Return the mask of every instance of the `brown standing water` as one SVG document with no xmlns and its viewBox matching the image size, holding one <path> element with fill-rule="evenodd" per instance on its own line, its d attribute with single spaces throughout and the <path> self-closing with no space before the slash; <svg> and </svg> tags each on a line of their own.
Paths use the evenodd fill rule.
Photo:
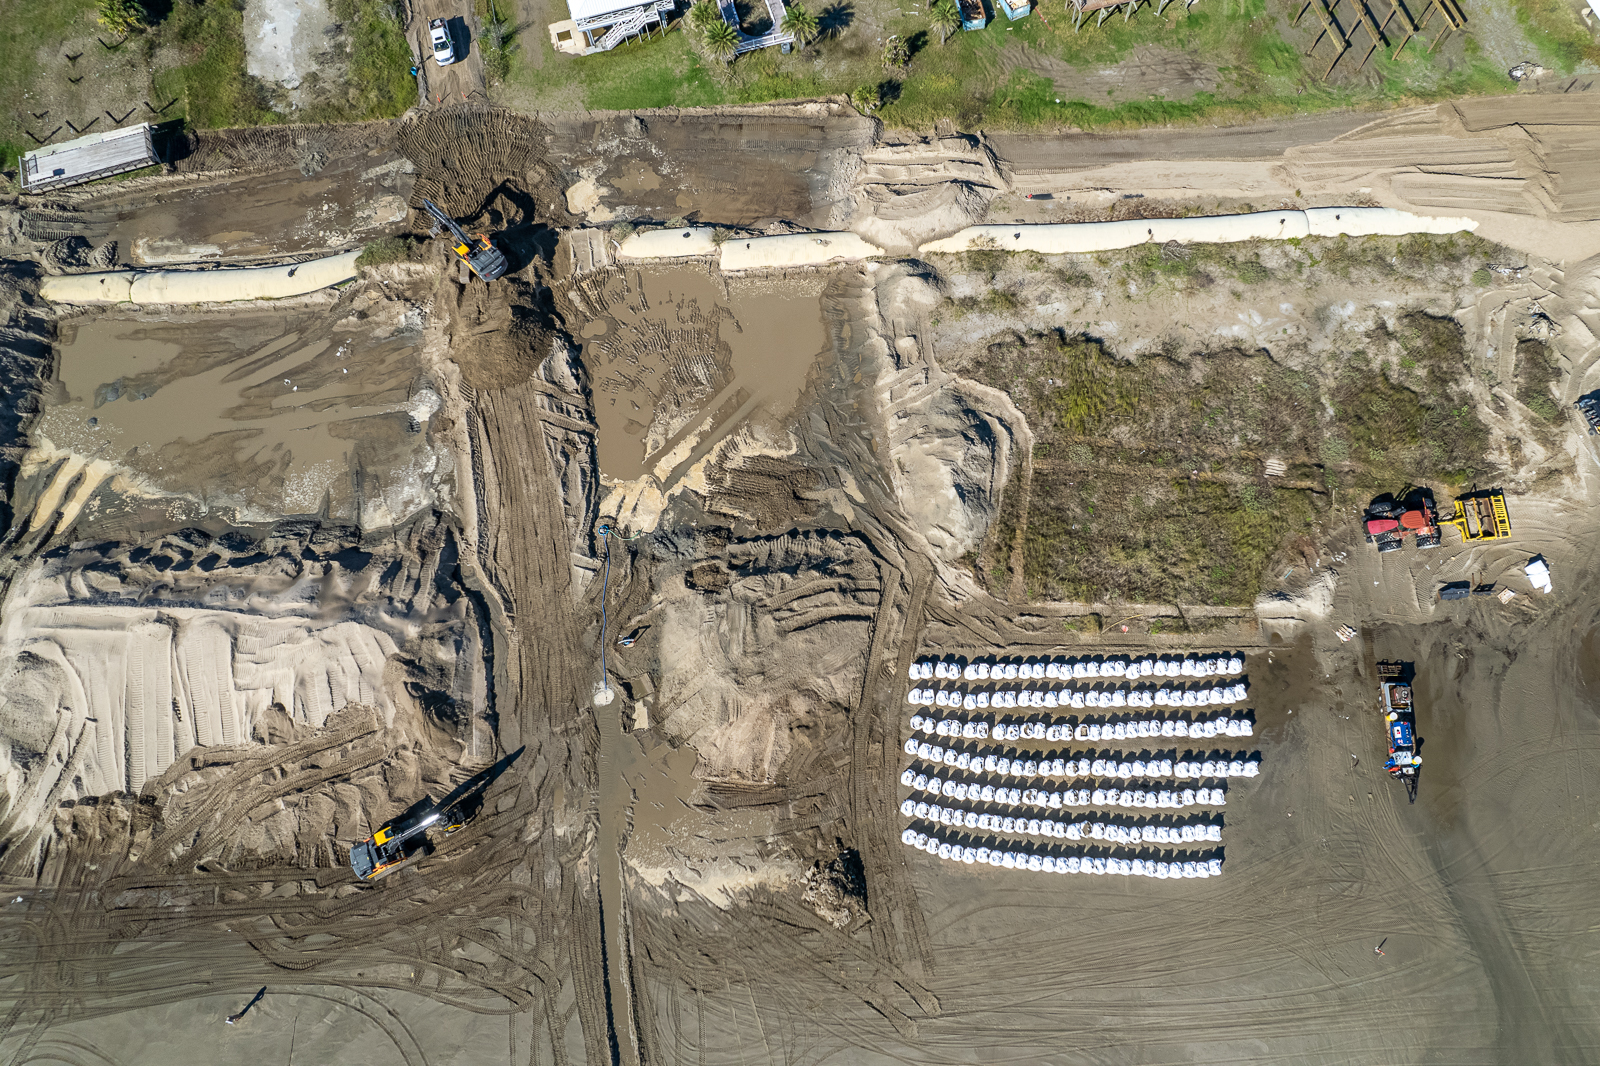
<svg viewBox="0 0 1600 1066">
<path fill-rule="evenodd" d="M 189 495 L 271 515 L 343 510 L 353 469 L 362 466 L 391 483 L 419 475 L 432 457 L 418 428 L 438 404 L 412 391 L 420 363 L 409 335 L 376 340 L 365 334 L 335 334 L 315 318 L 265 314 L 156 323 L 100 318 L 64 325 L 56 393 L 36 431 L 55 449 L 110 462 L 156 492 Z"/>
<path fill-rule="evenodd" d="M 827 341 L 819 298 L 795 286 L 737 280 L 725 283 L 698 267 L 674 267 L 614 276 L 592 286 L 587 295 L 592 317 L 579 330 L 585 339 L 584 356 L 595 381 L 599 464 L 605 477 L 629 481 L 650 473 L 667 482 L 730 432 L 748 423 L 775 430 L 795 402 Z"/>
</svg>

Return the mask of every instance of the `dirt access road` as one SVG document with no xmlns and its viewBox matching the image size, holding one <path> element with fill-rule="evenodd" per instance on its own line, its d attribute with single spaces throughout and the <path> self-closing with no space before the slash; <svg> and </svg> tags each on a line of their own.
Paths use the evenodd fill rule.
<svg viewBox="0 0 1600 1066">
<path fill-rule="evenodd" d="M 411 5 L 412 17 L 408 33 L 422 59 L 419 68 L 423 103 L 436 106 L 465 103 L 470 101 L 487 102 L 484 66 L 481 46 L 473 28 L 477 22 L 471 3 L 460 0 L 417 0 Z M 441 68 L 433 59 L 429 25 L 433 18 L 445 18 L 455 47 L 456 62 Z"/>
<path fill-rule="evenodd" d="M 1514 558 L 1458 551 L 1351 558 L 1327 607 L 1291 598 L 1197 635 L 1063 628 L 1064 604 L 1006 603 L 978 589 L 959 558 L 989 523 L 1028 427 L 1006 394 L 948 373 L 934 320 L 949 308 L 926 264 L 893 261 L 757 279 L 550 270 L 538 255 L 494 287 L 457 279 L 437 242 L 421 262 L 379 272 L 324 298 L 327 320 L 372 342 L 352 349 L 351 376 L 398 331 L 415 339 L 385 372 L 437 392 L 441 406 L 390 433 L 423 434 L 438 450 L 439 501 L 394 526 L 298 519 L 297 532 L 199 529 L 215 517 L 153 508 L 114 524 L 93 517 L 6 543 L 7 622 L 22 589 L 58 630 L 70 599 L 146 604 L 141 648 L 195 614 L 297 612 L 320 625 L 382 619 L 404 646 L 381 667 L 389 721 L 355 698 L 326 718 L 306 716 L 295 686 L 321 668 L 304 640 L 280 711 L 251 705 L 234 744 L 187 750 L 134 794 L 79 795 L 69 779 L 35 802 L 37 859 L 8 850 L 0 908 L 0 1058 L 20 1063 L 256 1061 L 264 1049 L 350 1063 L 969 1062 L 1003 1051 L 1012 1062 L 1430 1061 L 1499 1063 L 1593 1058 L 1594 859 L 1596 572 L 1594 487 L 1553 477 L 1514 504 L 1519 548 L 1548 552 L 1559 593 L 1438 610 L 1423 590 L 1443 563 L 1514 580 Z M 919 654 L 1078 655 L 1210 649 L 1245 652 L 1264 775 L 1228 792 L 1225 876 L 1205 882 L 1065 878 L 943 864 L 898 842 L 907 665 Z M 594 116 L 539 121 L 458 107 L 426 109 L 398 131 L 421 194 L 462 216 L 503 212 L 507 227 L 567 225 L 562 188 L 592 173 L 603 207 L 714 211 L 714 189 L 748 152 L 785 139 L 797 170 L 774 209 L 741 201 L 740 217 L 911 229 L 914 204 L 939 203 L 943 230 L 1018 198 L 1017 166 L 975 136 L 878 142 L 822 113 L 616 116 L 628 135 L 586 157 L 545 154 Z M 367 828 L 496 750 L 528 749 L 477 820 L 434 855 L 373 887 L 355 884 L 342 853 Z M 1417 660 L 1428 770 L 1415 808 L 1383 775 L 1370 657 Z M 43 643 L 6 676 L 7 774 L 70 747 L 37 724 L 80 700 Z M 1592 387 L 1593 267 L 1572 261 L 1547 311 L 1562 325 L 1562 398 Z M 27 439 L 34 460 L 8 504 L 23 516 L 79 501 L 62 457 Z M 8 274 L 6 335 L 57 344 L 55 313 L 28 302 L 30 265 Z M 271 356 L 265 309 L 206 308 L 217 337 L 250 328 L 240 358 Z M 801 390 L 768 388 L 749 347 L 805 364 Z M 752 327 L 775 298 L 799 321 L 790 350 Z M 215 662 L 251 665 L 261 647 L 208 635 Z M 6 365 L 19 390 L 56 393 L 56 373 Z M 60 234 L 92 209 L 86 197 L 48 206 Z M 1097 164 L 1062 137 L 1056 172 Z M 141 491 L 128 474 L 107 478 L 103 505 Z M 235 1027 L 217 1025 L 265 984 L 269 996 Z M 1359 647 L 1331 636 L 1333 614 L 1369 632 Z M 300 223 L 289 171 L 281 221 L 286 241 Z M 93 690 L 109 706 L 135 687 L 125 675 Z M 194 219 L 220 224 L 221 197 L 197 198 Z M 1529 224 L 1581 229 L 1540 205 Z M 1347 528 L 1320 548 L 1361 552 Z M 1326 195 L 1358 195 L 1367 168 Z M 198 674 L 184 692 L 231 691 Z M 1250 311 L 1220 297 L 1219 323 Z M 124 233 L 163 235 L 117 214 Z M 1575 427 L 1561 445 L 1588 462 Z M 609 462 L 632 439 L 635 467 Z M 272 242 L 264 211 L 251 240 Z"/>
</svg>

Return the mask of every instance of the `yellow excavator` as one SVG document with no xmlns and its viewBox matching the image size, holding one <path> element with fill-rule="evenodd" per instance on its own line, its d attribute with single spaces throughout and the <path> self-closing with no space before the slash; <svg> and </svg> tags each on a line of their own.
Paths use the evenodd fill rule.
<svg viewBox="0 0 1600 1066">
<path fill-rule="evenodd" d="M 520 748 L 490 767 L 467 779 L 440 802 L 426 795 L 398 816 L 380 826 L 371 837 L 351 848 L 349 858 L 352 871 L 363 881 L 375 881 L 397 868 L 432 851 L 444 837 L 462 828 L 481 807 L 485 791 L 526 749 Z"/>
<path fill-rule="evenodd" d="M 497 249 L 486 235 L 479 233 L 474 240 L 447 214 L 429 199 L 422 199 L 423 207 L 435 221 L 429 236 L 437 236 L 442 229 L 447 230 L 453 237 L 453 251 L 473 272 L 486 281 L 493 281 L 507 273 L 508 265 L 504 254 Z"/>
</svg>

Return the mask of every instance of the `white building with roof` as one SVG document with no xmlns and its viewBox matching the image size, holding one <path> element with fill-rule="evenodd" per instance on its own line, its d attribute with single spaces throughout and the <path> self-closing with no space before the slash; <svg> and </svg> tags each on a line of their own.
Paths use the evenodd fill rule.
<svg viewBox="0 0 1600 1066">
<path fill-rule="evenodd" d="M 677 5 L 675 0 L 567 0 L 571 19 L 549 25 L 553 46 L 560 52 L 580 56 L 606 51 L 625 41 L 654 29 L 664 28 L 667 18 Z"/>
<path fill-rule="evenodd" d="M 149 122 L 134 126 L 88 135 L 28 152 L 22 157 L 20 179 L 24 191 L 37 192 L 81 183 L 141 168 L 157 162 Z"/>
</svg>

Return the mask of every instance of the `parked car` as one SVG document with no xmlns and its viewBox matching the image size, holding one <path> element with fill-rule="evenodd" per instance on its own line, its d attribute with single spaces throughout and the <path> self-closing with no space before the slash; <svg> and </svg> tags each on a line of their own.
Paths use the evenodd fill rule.
<svg viewBox="0 0 1600 1066">
<path fill-rule="evenodd" d="M 452 64 L 456 61 L 456 57 L 452 39 L 446 19 L 441 18 L 433 18 L 429 24 L 431 42 L 436 63 L 441 67 Z"/>
</svg>

